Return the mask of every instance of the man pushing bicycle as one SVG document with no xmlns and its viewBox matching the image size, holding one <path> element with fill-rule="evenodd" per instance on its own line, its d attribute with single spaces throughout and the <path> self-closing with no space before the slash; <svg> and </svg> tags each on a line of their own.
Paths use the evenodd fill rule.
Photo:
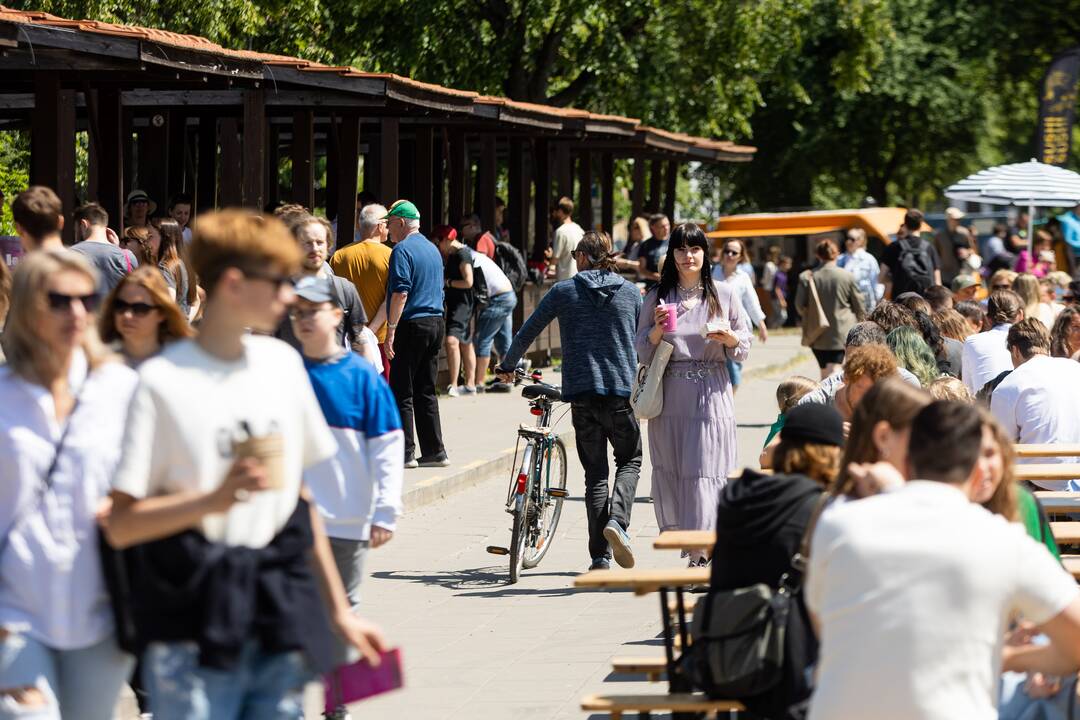
<svg viewBox="0 0 1080 720">
<path fill-rule="evenodd" d="M 496 371 L 503 382 L 512 382 L 514 369 L 527 348 L 551 321 L 558 318 L 562 351 L 562 398 L 571 404 L 577 452 L 585 472 L 585 494 L 589 533 L 590 570 L 609 568 L 612 555 L 620 566 L 630 568 L 635 562 L 627 532 L 641 468 L 642 454 L 639 423 L 629 403 L 636 366 L 635 335 L 642 301 L 639 289 L 616 273 L 610 238 L 605 233 L 587 232 L 573 252 L 579 274 L 554 285 L 516 335 Z M 609 467 L 607 456 L 609 443 L 612 447 L 616 466 L 614 482 L 609 492 Z"/>
</svg>

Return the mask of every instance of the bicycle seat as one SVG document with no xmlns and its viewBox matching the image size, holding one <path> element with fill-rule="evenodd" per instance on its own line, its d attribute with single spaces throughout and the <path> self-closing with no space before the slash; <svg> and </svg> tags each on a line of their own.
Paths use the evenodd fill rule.
<svg viewBox="0 0 1080 720">
<path fill-rule="evenodd" d="M 530 400 L 543 397 L 554 402 L 562 402 L 562 396 L 561 389 L 556 387 L 539 384 L 534 384 L 524 388 L 522 392 L 522 397 Z"/>
</svg>

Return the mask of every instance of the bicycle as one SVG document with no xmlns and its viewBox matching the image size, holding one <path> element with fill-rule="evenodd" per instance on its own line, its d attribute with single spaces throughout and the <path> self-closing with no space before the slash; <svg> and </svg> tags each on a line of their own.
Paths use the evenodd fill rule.
<svg viewBox="0 0 1080 720">
<path fill-rule="evenodd" d="M 568 495 L 567 486 L 566 447 L 552 427 L 552 415 L 557 405 L 562 403 L 561 389 L 542 382 L 540 373 L 534 372 L 530 377 L 533 384 L 523 388 L 522 396 L 529 401 L 530 413 L 538 418 L 535 426 L 520 425 L 513 466 L 518 470 L 511 477 L 505 509 L 513 518 L 510 547 L 488 546 L 488 553 L 510 556 L 509 583 L 516 583 L 522 570 L 537 567 L 550 548 L 561 514 L 563 502 Z M 519 369 L 515 374 L 515 386 L 527 376 Z M 521 463 L 517 463 L 520 451 Z"/>
</svg>

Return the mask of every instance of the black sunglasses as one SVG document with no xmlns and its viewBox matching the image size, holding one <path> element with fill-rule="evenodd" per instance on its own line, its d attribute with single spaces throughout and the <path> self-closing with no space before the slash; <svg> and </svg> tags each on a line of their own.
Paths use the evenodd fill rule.
<svg viewBox="0 0 1080 720">
<path fill-rule="evenodd" d="M 723 253 L 724 256 L 735 257 L 739 256 L 741 254 L 740 251 L 732 250 L 724 250 Z"/>
<path fill-rule="evenodd" d="M 158 309 L 159 306 L 149 304 L 141 302 L 129 303 L 119 299 L 114 300 L 114 313 L 121 315 L 130 310 L 135 317 L 144 317 L 149 314 L 152 310 Z"/>
<path fill-rule="evenodd" d="M 92 294 L 83 296 L 81 295 L 69 295 L 56 292 L 47 292 L 48 305 L 51 310 L 60 311 L 71 309 L 77 301 L 88 312 L 92 312 L 95 308 L 97 304 L 97 296 Z"/>
</svg>

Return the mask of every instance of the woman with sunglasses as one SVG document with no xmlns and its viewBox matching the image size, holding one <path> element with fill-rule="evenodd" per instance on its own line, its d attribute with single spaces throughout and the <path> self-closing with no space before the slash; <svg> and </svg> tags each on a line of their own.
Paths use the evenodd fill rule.
<svg viewBox="0 0 1080 720">
<path fill-rule="evenodd" d="M 8 363 L 0 372 L 0 539 L 0 718 L 32 717 L 109 720 L 134 659 L 118 649 L 98 553 L 96 516 L 101 513 L 118 463 L 127 408 L 136 385 L 137 374 L 111 358 L 98 339 L 93 321 L 96 278 L 94 269 L 77 253 L 46 250 L 23 257 L 13 277 L 12 306 L 2 340 Z"/>
<path fill-rule="evenodd" d="M 167 342 L 193 336 L 194 332 L 174 299 L 160 272 L 150 267 L 141 267 L 124 277 L 107 297 L 99 321 L 101 339 L 108 343 L 118 343 L 119 349 L 129 366 L 136 367 L 145 360 L 157 354 Z"/>
<path fill-rule="evenodd" d="M 762 343 L 766 342 L 768 334 L 765 322 L 765 314 L 761 307 L 750 275 L 739 268 L 750 260 L 742 240 L 734 238 L 725 241 L 721 251 L 720 264 L 712 267 L 712 278 L 730 286 L 735 296 L 744 309 L 752 325 L 757 331 Z M 729 358 L 727 364 L 733 390 L 737 390 L 741 382 L 742 363 Z"/>
</svg>

